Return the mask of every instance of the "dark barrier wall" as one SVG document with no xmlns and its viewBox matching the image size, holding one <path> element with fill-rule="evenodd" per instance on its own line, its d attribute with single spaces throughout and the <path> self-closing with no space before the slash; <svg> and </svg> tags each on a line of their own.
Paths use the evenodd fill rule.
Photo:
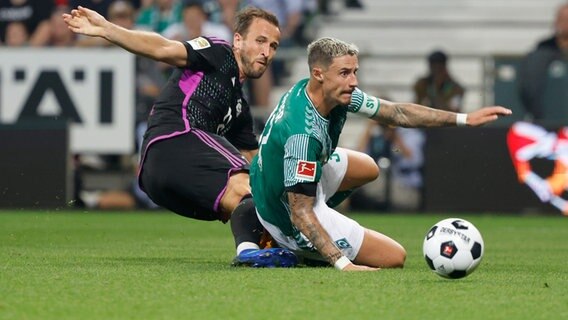
<svg viewBox="0 0 568 320">
<path fill-rule="evenodd" d="M 486 127 L 488 128 L 459 128 L 431 129 L 427 130 L 427 142 L 425 150 L 425 210 L 436 212 L 484 212 L 523 213 L 531 211 L 550 212 L 560 212 L 549 203 L 542 203 L 532 190 L 524 184 L 519 184 L 508 149 L 506 139 L 508 128 Z M 536 159 L 530 162 L 539 175 L 545 178 L 551 174 L 552 166 L 552 161 L 544 159 Z"/>
<path fill-rule="evenodd" d="M 69 143 L 67 125 L 58 122 L 52 123 L 46 122 L 41 124 L 33 123 L 20 123 L 16 125 L 0 125 L 0 208 L 16 208 L 20 209 L 33 208 L 54 208 L 65 207 L 71 197 L 72 183 L 70 172 L 70 161 L 68 149 Z"/>
</svg>

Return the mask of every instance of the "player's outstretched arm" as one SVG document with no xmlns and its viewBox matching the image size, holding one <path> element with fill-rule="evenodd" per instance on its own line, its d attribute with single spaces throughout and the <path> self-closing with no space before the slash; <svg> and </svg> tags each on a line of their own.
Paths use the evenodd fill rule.
<svg viewBox="0 0 568 320">
<path fill-rule="evenodd" d="M 380 99 L 380 109 L 373 119 L 384 124 L 405 127 L 447 127 L 460 125 L 465 126 L 480 126 L 495 121 L 501 116 L 507 116 L 512 114 L 512 110 L 499 106 L 484 107 L 468 114 L 461 114 L 433 108 L 411 103 L 404 103 L 392 102 Z"/>
<path fill-rule="evenodd" d="M 101 37 L 135 54 L 143 56 L 175 66 L 186 66 L 187 62 L 187 52 L 183 43 L 167 39 L 156 33 L 134 30 L 129 30 L 121 27 L 106 20 L 103 16 L 92 10 L 80 6 L 76 9 L 74 9 L 68 14 L 63 14 L 62 17 L 69 29 L 75 33 L 95 37 Z"/>
<path fill-rule="evenodd" d="M 336 246 L 329 235 L 319 222 L 313 209 L 315 201 L 315 197 L 308 196 L 300 193 L 288 192 L 288 197 L 292 212 L 291 216 L 292 222 L 310 241 L 316 248 L 319 252 L 330 264 L 343 271 L 373 271 L 379 269 L 360 265 L 356 265 L 349 261 Z"/>
</svg>

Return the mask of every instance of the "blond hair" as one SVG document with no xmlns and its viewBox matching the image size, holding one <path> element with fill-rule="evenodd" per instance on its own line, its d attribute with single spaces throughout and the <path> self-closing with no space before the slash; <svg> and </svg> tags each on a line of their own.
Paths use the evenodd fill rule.
<svg viewBox="0 0 568 320">
<path fill-rule="evenodd" d="M 308 65 L 311 72 L 313 67 L 318 66 L 322 67 L 325 69 L 330 66 L 334 58 L 347 55 L 358 56 L 359 50 L 357 46 L 335 38 L 327 37 L 323 37 L 312 42 L 307 46 L 308 58 Z"/>
</svg>

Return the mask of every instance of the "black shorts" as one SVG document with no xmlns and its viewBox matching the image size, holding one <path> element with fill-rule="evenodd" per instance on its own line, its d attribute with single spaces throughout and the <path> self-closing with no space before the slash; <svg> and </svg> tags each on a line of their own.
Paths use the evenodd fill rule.
<svg viewBox="0 0 568 320">
<path fill-rule="evenodd" d="M 208 221 L 220 219 L 219 205 L 226 188 L 230 175 L 236 171 L 249 171 L 249 164 L 236 148 L 223 137 L 199 130 L 193 130 L 189 132 L 175 137 L 157 141 L 149 144 L 142 159 L 139 177 L 140 186 L 156 204 L 183 216 Z"/>
</svg>

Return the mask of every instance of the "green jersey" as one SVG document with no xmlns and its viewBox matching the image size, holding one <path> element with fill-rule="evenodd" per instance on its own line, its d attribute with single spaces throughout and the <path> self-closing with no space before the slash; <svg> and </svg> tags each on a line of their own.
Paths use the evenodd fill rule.
<svg viewBox="0 0 568 320">
<path fill-rule="evenodd" d="M 333 109 L 327 118 L 320 115 L 309 98 L 306 90 L 308 79 L 304 79 L 295 84 L 281 99 L 267 121 L 259 142 L 260 146 L 258 154 L 251 163 L 250 178 L 253 196 L 258 213 L 265 220 L 278 227 L 288 236 L 295 234 L 290 218 L 290 209 L 287 196 L 286 189 L 301 183 L 319 182 L 322 174 L 322 167 L 330 158 L 336 147 L 347 116 L 347 112 L 359 113 L 372 116 L 378 112 L 379 106 L 379 100 L 357 89 L 353 92 L 351 104 L 346 107 L 338 106 Z"/>
</svg>

